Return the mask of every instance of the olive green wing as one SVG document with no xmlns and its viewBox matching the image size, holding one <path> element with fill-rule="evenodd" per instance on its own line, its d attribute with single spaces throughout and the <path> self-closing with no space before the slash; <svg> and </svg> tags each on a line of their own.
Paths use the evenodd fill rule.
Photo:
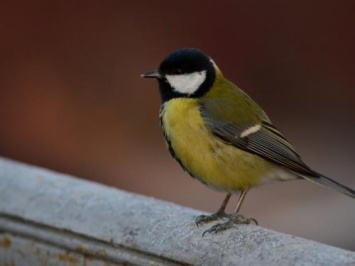
<svg viewBox="0 0 355 266">
<path fill-rule="evenodd" d="M 353 198 L 355 198 L 355 191 L 337 182 L 314 171 L 307 166 L 289 143 L 275 127 L 268 121 L 261 121 L 257 123 L 245 124 L 240 126 L 234 123 L 215 118 L 202 105 L 201 110 L 201 115 L 204 120 L 205 124 L 211 131 L 214 135 L 223 141 L 240 149 L 250 153 L 255 154 L 273 163 L 284 167 L 292 171 L 301 177 L 318 184 L 328 187 Z"/>
<path fill-rule="evenodd" d="M 310 169 L 301 159 L 294 149 L 282 135 L 270 122 L 264 121 L 247 124 L 241 126 L 234 123 L 228 122 L 214 118 L 211 115 L 206 109 L 201 108 L 201 113 L 206 125 L 212 132 L 216 136 L 225 142 L 230 144 L 240 149 L 257 155 L 271 162 L 285 167 L 293 171 L 302 175 L 319 176 L 319 174 Z"/>
<path fill-rule="evenodd" d="M 222 78 L 221 81 L 214 84 L 214 89 L 209 92 L 197 101 L 201 108 L 201 113 L 206 125 L 216 137 L 227 143 L 247 152 L 255 154 L 275 164 L 286 168 L 300 176 L 313 182 L 324 185 L 349 196 L 355 198 L 355 191 L 341 184 L 314 171 L 307 166 L 289 143 L 276 128 L 272 126 L 271 122 L 263 110 L 244 92 L 232 83 Z"/>
</svg>

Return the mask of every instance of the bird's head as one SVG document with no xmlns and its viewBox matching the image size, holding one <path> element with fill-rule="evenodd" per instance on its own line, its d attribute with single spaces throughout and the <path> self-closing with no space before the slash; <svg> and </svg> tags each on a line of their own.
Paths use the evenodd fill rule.
<svg viewBox="0 0 355 266">
<path fill-rule="evenodd" d="M 168 55 L 160 65 L 158 70 L 149 71 L 141 75 L 144 78 L 154 78 L 158 80 L 161 95 L 163 103 L 171 99 L 184 97 L 187 98 L 195 98 L 200 97 L 210 90 L 216 78 L 216 67 L 212 59 L 201 51 L 194 48 L 184 48 L 175 51 Z"/>
</svg>

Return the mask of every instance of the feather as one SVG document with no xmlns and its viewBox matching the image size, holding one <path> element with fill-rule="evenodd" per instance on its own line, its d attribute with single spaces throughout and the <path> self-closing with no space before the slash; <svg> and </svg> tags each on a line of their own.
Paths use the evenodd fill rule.
<svg viewBox="0 0 355 266">
<path fill-rule="evenodd" d="M 313 182 L 326 186 L 351 197 L 355 198 L 355 191 L 347 187 L 340 184 L 335 181 L 316 172 L 310 168 L 305 164 L 292 146 L 274 126 L 268 121 L 263 121 L 249 125 L 239 126 L 234 123 L 220 120 L 221 119 L 214 118 L 206 108 L 202 107 L 201 110 L 201 115 L 203 118 L 207 127 L 211 130 L 214 135 L 223 141 L 240 149 L 259 156 L 268 161 L 283 167 L 294 173 L 298 176 Z"/>
</svg>

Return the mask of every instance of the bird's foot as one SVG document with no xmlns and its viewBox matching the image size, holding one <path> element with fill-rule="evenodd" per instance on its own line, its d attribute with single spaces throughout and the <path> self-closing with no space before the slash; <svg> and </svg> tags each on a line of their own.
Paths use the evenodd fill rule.
<svg viewBox="0 0 355 266">
<path fill-rule="evenodd" d="M 220 223 L 213 226 L 209 229 L 205 231 L 204 232 L 202 235 L 203 236 L 206 234 L 218 233 L 218 232 L 226 230 L 232 227 L 236 224 L 249 224 L 253 222 L 254 223 L 257 225 L 258 225 L 258 223 L 256 219 L 252 218 L 247 218 L 242 215 L 241 215 L 238 213 L 233 213 L 229 215 L 228 216 L 228 221 L 224 222 L 225 223 Z"/>
<path fill-rule="evenodd" d="M 223 211 L 217 211 L 216 213 L 209 215 L 201 215 L 197 216 L 195 220 L 195 224 L 198 226 L 202 224 L 209 223 L 209 222 L 221 219 L 228 217 L 228 215 Z"/>
</svg>

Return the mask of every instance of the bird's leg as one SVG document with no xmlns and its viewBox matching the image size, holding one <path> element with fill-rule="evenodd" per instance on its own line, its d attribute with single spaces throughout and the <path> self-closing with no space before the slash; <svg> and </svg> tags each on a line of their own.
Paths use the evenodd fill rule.
<svg viewBox="0 0 355 266">
<path fill-rule="evenodd" d="M 246 195 L 248 191 L 249 190 L 242 190 L 238 201 L 235 210 L 232 214 L 225 216 L 228 217 L 228 221 L 214 225 L 203 233 L 203 237 L 206 233 L 217 233 L 221 231 L 226 230 L 230 228 L 235 224 L 249 224 L 253 221 L 256 225 L 258 224 L 255 218 L 247 218 L 240 214 L 239 215 L 239 211 L 241 207 Z"/>
<path fill-rule="evenodd" d="M 231 196 L 231 194 L 227 194 L 220 207 L 217 211 L 216 213 L 209 215 L 200 215 L 196 217 L 195 222 L 198 227 L 201 224 L 208 223 L 208 222 L 216 220 L 227 217 L 227 214 L 225 213 L 225 209 L 228 202 Z"/>
</svg>

